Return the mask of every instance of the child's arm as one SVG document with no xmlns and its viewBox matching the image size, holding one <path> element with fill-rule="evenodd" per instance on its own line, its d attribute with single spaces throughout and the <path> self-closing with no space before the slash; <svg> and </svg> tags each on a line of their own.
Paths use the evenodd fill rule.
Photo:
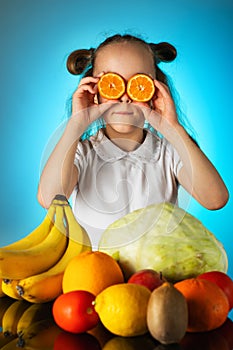
<svg viewBox="0 0 233 350">
<path fill-rule="evenodd" d="M 61 138 L 55 147 L 48 160 L 45 166 L 41 175 L 39 184 L 38 193 L 38 201 L 43 207 L 48 208 L 51 202 L 56 194 L 64 194 L 68 199 L 75 185 L 78 181 L 78 172 L 77 168 L 74 164 L 74 159 L 78 141 L 82 133 L 78 125 L 76 125 L 75 120 L 71 118 L 68 123 L 64 132 Z"/>
<path fill-rule="evenodd" d="M 39 184 L 38 193 L 38 202 L 44 207 L 48 208 L 56 194 L 64 194 L 68 199 L 78 181 L 78 172 L 77 168 L 74 164 L 75 155 L 78 142 L 81 136 L 90 123 L 97 119 L 103 112 L 109 108 L 109 105 L 96 105 L 94 102 L 94 97 L 97 91 L 96 83 L 98 82 L 98 78 L 90 77 L 86 77 L 81 80 L 78 88 L 73 95 L 72 104 L 72 114 L 68 122 L 64 132 L 50 156 L 42 172 Z"/>
<path fill-rule="evenodd" d="M 147 119 L 155 129 L 159 131 L 174 147 L 177 151 L 182 161 L 183 165 L 178 174 L 178 181 L 197 201 L 205 207 L 212 210 L 221 208 L 227 203 L 229 195 L 226 187 L 221 177 L 213 165 L 206 156 L 190 137 L 184 128 L 179 124 L 173 100 L 166 85 L 155 80 L 155 84 L 158 90 L 157 92 L 157 96 L 154 101 L 154 107 Z"/>
<path fill-rule="evenodd" d="M 198 202 L 208 209 L 214 210 L 222 207 L 227 203 L 229 195 L 226 187 L 222 179 L 214 166 L 201 150 L 193 141 L 182 126 L 175 128 L 167 137 L 177 150 L 183 163 L 183 166 L 180 170 L 178 176 L 178 181 Z"/>
</svg>

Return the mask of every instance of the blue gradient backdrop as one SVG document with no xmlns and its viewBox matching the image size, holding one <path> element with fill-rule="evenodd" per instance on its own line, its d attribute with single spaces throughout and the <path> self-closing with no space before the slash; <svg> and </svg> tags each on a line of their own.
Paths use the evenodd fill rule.
<svg viewBox="0 0 233 350">
<path fill-rule="evenodd" d="M 178 55 L 176 62 L 161 67 L 171 76 L 180 96 L 180 104 L 196 132 L 201 147 L 220 172 L 228 187 L 231 195 L 233 189 L 232 182 L 233 163 L 232 159 L 233 95 L 232 83 L 233 79 L 232 59 L 233 55 L 233 2 L 229 0 L 195 0 L 191 1 L 183 0 L 150 1 L 119 0 L 115 3 L 105 0 L 88 3 L 75 0 L 0 0 L 0 81 L 1 155 L 0 188 L 1 200 L 0 245 L 6 244 L 27 234 L 44 219 L 45 211 L 38 203 L 36 196 L 44 151 L 48 142 L 58 126 L 67 117 L 66 104 L 78 82 L 77 77 L 69 76 L 65 66 L 67 55 L 76 48 L 87 48 L 98 45 L 108 35 L 128 31 L 134 34 L 140 34 L 147 40 L 156 42 L 169 41 L 177 47 Z M 233 213 L 232 197 L 226 207 L 218 211 L 209 211 L 203 208 L 193 200 L 189 201 L 187 210 L 203 222 L 224 245 L 229 257 L 229 273 L 233 278 L 233 241 L 232 237 Z"/>
</svg>

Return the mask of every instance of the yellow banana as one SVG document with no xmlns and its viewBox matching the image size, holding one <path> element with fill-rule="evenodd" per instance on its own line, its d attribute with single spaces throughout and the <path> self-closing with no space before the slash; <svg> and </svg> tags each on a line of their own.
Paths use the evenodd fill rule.
<svg viewBox="0 0 233 350">
<path fill-rule="evenodd" d="M 42 272 L 48 270 L 52 266 L 56 264 L 63 254 L 66 249 L 68 241 L 66 229 L 63 220 L 63 208 L 60 206 L 56 206 L 55 218 L 55 222 L 49 234 L 42 242 L 31 248 L 23 250 L 10 250 L 0 249 L 0 278 L 9 279 L 22 279 Z"/>
<path fill-rule="evenodd" d="M 26 309 L 19 320 L 17 326 L 17 335 L 21 337 L 24 337 L 24 333 L 27 332 L 28 327 L 30 327 L 33 323 L 46 319 L 51 319 L 53 318 L 52 311 L 52 303 L 43 303 L 39 304 L 33 304 Z"/>
<path fill-rule="evenodd" d="M 4 314 L 10 305 L 12 304 L 14 304 L 12 303 L 16 301 L 12 299 L 6 296 L 0 299 L 0 327 L 2 327 L 2 319 Z"/>
<path fill-rule="evenodd" d="M 53 348 L 54 341 L 57 336 L 61 331 L 61 330 L 55 323 L 53 319 L 46 319 L 31 324 L 25 331 L 23 336 L 20 336 L 18 339 L 17 346 L 20 347 L 27 349 L 42 349 L 44 350 L 51 347 Z"/>
<path fill-rule="evenodd" d="M 13 280 L 3 279 L 2 282 L 2 290 L 5 294 L 6 295 L 14 299 L 20 300 L 24 299 L 18 294 L 16 287 L 18 283 L 18 280 Z"/>
<path fill-rule="evenodd" d="M 3 279 L 1 277 L 0 280 L 0 298 L 4 297 L 5 296 L 6 296 L 2 289 L 2 283 Z"/>
<path fill-rule="evenodd" d="M 68 204 L 69 203 L 67 198 L 63 195 L 61 194 L 57 194 L 54 198 L 52 202 L 55 205 L 59 205 L 63 206 Z"/>
<path fill-rule="evenodd" d="M 85 230 L 79 225 L 74 216 L 71 208 L 68 204 L 64 204 L 63 208 L 65 212 L 65 220 L 68 231 L 69 239 L 68 246 L 64 254 L 58 262 L 50 269 L 40 274 L 31 276 L 25 279 L 19 281 L 17 288 L 20 295 L 26 300 L 35 303 L 42 303 L 50 301 L 54 299 L 62 293 L 62 281 L 64 272 L 66 267 L 72 258 L 83 252 L 91 249 L 91 242 Z"/>
<path fill-rule="evenodd" d="M 74 215 L 72 209 L 69 204 L 68 204 L 64 206 L 66 224 L 67 222 L 69 239 L 73 241 L 77 244 L 79 244 L 78 254 L 81 253 L 82 249 L 89 250 L 93 249 L 92 248 L 90 239 L 87 233 L 83 227 L 79 224 Z"/>
<path fill-rule="evenodd" d="M 39 274 L 20 281 L 19 285 L 17 286 L 18 292 L 23 298 L 23 299 L 28 301 L 32 303 L 43 303 L 48 302 L 54 299 L 62 293 L 62 285 L 63 273 L 58 273 L 55 275 L 50 275 L 46 273 Z"/>
<path fill-rule="evenodd" d="M 16 301 L 8 307 L 3 316 L 2 321 L 2 331 L 3 333 L 6 337 L 14 335 L 17 335 L 17 325 L 19 320 L 23 313 L 30 305 L 31 304 L 23 300 L 21 301 L 17 300 L 19 301 Z"/>
<path fill-rule="evenodd" d="M 22 250 L 30 248 L 42 242 L 47 236 L 50 232 L 52 228 L 53 224 L 53 220 L 55 212 L 55 206 L 51 205 L 49 208 L 45 217 L 41 224 L 34 229 L 31 233 L 21 239 L 1 248 L 1 249 L 8 250 Z"/>
</svg>

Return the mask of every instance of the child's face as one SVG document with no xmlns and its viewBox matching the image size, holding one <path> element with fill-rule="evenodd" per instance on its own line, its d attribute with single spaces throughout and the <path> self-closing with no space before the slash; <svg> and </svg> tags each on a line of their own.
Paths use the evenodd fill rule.
<svg viewBox="0 0 233 350">
<path fill-rule="evenodd" d="M 113 72 L 119 74 L 127 81 L 134 75 L 138 73 L 143 73 L 155 78 L 155 69 L 152 54 L 144 46 L 139 43 L 115 43 L 102 48 L 98 53 L 95 61 L 94 76 L 97 76 L 102 73 Z M 140 105 L 147 106 L 148 108 L 148 103 L 140 103 L 131 101 L 126 92 L 118 101 L 112 101 L 106 100 L 99 95 L 99 103 L 113 103 L 113 107 L 109 109 L 108 113 L 104 117 L 107 123 L 114 124 L 114 128 L 119 128 L 118 132 L 124 132 L 130 128 L 137 126 L 142 128 L 144 124 L 144 117 Z"/>
</svg>

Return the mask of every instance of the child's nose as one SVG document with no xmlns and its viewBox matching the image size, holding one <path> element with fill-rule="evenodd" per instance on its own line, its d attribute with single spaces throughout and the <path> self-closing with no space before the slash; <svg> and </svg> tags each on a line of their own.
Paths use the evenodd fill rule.
<svg viewBox="0 0 233 350">
<path fill-rule="evenodd" d="M 120 101 L 120 102 L 129 103 L 133 102 L 132 101 L 126 92 L 121 96 Z"/>
</svg>

